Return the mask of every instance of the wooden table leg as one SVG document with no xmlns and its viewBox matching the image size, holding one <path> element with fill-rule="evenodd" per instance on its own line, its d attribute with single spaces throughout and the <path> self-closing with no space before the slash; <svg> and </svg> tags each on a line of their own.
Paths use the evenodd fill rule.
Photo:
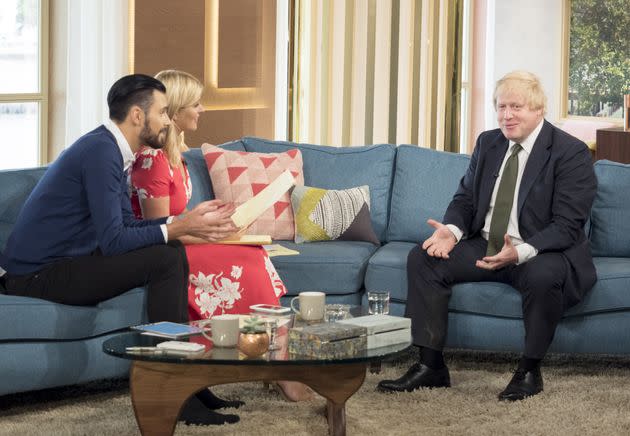
<svg viewBox="0 0 630 436">
<path fill-rule="evenodd" d="M 297 380 L 303 382 L 327 399 L 327 416 L 330 436 L 345 436 L 346 432 L 346 424 L 345 405 L 347 400 L 360 388 L 364 381 L 366 375 L 367 363 L 324 366 L 316 366 L 311 368 L 309 379 Z"/>
<path fill-rule="evenodd" d="M 338 405 L 329 400 L 328 399 L 327 406 L 327 416 L 329 431 L 329 435 L 334 436 L 346 436 L 346 424 L 345 407 L 345 403 L 342 405 Z"/>
<path fill-rule="evenodd" d="M 196 379 L 180 376 L 180 369 L 185 369 L 186 365 L 174 365 L 136 361 L 132 365 L 130 377 L 130 386 L 132 402 L 137 423 L 142 435 L 172 435 L 180 412 L 187 399 L 202 388 Z"/>
<path fill-rule="evenodd" d="M 139 428 L 143 435 L 172 435 L 174 431 L 180 411 L 187 400 L 196 392 L 208 386 L 227 383 L 266 380 L 292 380 L 302 382 L 327 399 L 327 415 L 330 435 L 341 436 L 346 434 L 345 403 L 362 385 L 366 375 L 367 363 L 338 364 L 330 365 L 313 364 L 287 365 L 211 365 L 166 363 L 143 361 L 135 361 L 132 366 L 130 380 L 132 403 Z"/>
</svg>

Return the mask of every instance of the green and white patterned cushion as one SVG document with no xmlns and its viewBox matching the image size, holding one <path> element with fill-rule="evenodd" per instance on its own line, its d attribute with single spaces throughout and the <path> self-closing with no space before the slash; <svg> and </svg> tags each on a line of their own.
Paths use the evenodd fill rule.
<svg viewBox="0 0 630 436">
<path fill-rule="evenodd" d="M 291 202 L 295 220 L 295 243 L 334 240 L 343 240 L 366 241 L 381 245 L 373 229 L 370 214 L 370 198 L 369 187 L 366 185 L 343 190 L 329 190 L 305 186 L 296 186 L 291 195 Z"/>
</svg>

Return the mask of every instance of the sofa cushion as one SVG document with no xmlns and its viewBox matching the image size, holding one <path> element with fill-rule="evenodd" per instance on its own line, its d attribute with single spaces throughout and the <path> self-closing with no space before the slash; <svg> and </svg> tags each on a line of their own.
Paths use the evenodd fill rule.
<svg viewBox="0 0 630 436">
<path fill-rule="evenodd" d="M 296 148 L 280 153 L 260 153 L 241 151 L 228 151 L 214 145 L 204 144 L 202 148 L 215 194 L 219 198 L 225 201 L 239 206 L 251 199 L 267 187 L 287 170 L 292 174 L 296 185 L 303 185 L 302 159 L 301 152 Z M 290 199 L 290 194 L 287 190 L 273 205 L 262 212 L 245 230 L 245 234 L 262 235 L 269 235 L 274 239 L 290 240 L 294 238 L 294 219 Z"/>
<path fill-rule="evenodd" d="M 305 186 L 296 186 L 291 193 L 291 203 L 295 218 L 295 243 L 335 240 L 343 240 L 366 241 L 381 245 L 373 230 L 370 215 L 370 200 L 369 187 L 365 185 L 359 187 L 342 190 L 328 190 Z"/>
<path fill-rule="evenodd" d="M 603 160 L 594 163 L 594 170 L 598 180 L 598 187 L 591 213 L 591 222 L 590 237 L 593 256 L 609 256 L 630 257 L 630 207 L 630 203 L 627 191 L 623 187 L 630 186 L 630 165 Z"/>
<path fill-rule="evenodd" d="M 322 291 L 328 294 L 347 294 L 357 292 L 363 288 L 364 277 L 368 262 L 377 247 L 369 242 L 357 241 L 335 241 L 315 242 L 307 244 L 297 244 L 282 240 L 281 245 L 300 252 L 300 255 L 272 257 L 272 261 L 288 290 L 288 295 L 296 295 L 302 291 Z"/>
<path fill-rule="evenodd" d="M 200 148 L 193 148 L 183 154 L 185 159 L 191 180 L 192 188 L 192 196 L 187 206 L 190 209 L 201 202 L 214 199 L 215 196 L 205 160 Z M 245 151 L 245 147 L 240 140 L 220 145 L 224 149 L 235 151 Z"/>
<path fill-rule="evenodd" d="M 371 220 L 376 234 L 380 241 L 384 240 L 387 226 L 391 184 L 393 176 L 394 161 L 396 150 L 394 146 L 386 144 L 356 147 L 337 147 L 303 144 L 280 141 L 273 141 L 251 137 L 246 137 L 242 139 L 247 151 L 262 152 L 279 152 L 297 148 L 301 150 L 303 158 L 304 180 L 304 185 L 328 189 L 345 189 L 363 185 L 369 185 L 370 194 Z"/>
<path fill-rule="evenodd" d="M 570 316 L 588 313 L 602 313 L 630 309 L 630 258 L 600 257 L 594 257 L 594 263 L 597 274 L 597 281 L 592 290 L 588 292 L 581 303 L 571 308 L 566 312 L 565 316 Z"/>
<path fill-rule="evenodd" d="M 9 340 L 73 340 L 92 337 L 104 334 L 133 325 L 146 322 L 146 288 L 135 288 L 123 294 L 94 306 L 75 306 L 58 304 L 43 300 L 34 298 L 0 295 L 0 341 Z"/>
<path fill-rule="evenodd" d="M 577 316 L 630 309 L 630 258 L 601 258 L 593 258 L 599 279 L 593 288 L 585 297 L 581 303 L 567 310 L 565 317 Z M 463 283 L 453 286 L 453 292 L 449 305 L 449 310 L 454 312 L 478 314 L 509 318 L 522 318 L 521 299 L 519 292 L 510 286 L 496 282 L 479 282 L 475 283 Z M 369 261 L 365 281 L 366 290 L 382 290 L 389 291 L 393 301 L 406 302 L 407 296 L 406 257 L 415 244 L 402 242 L 390 242 L 379 249 Z"/>
<path fill-rule="evenodd" d="M 433 229 L 425 222 L 430 218 L 441 221 L 461 178 L 464 174 L 468 166 L 470 158 L 466 155 L 442 152 L 410 145 L 400 145 L 397 152 L 395 173 L 392 190 L 390 220 L 387 232 L 387 241 L 401 241 L 420 242 L 432 235 Z"/>
<path fill-rule="evenodd" d="M 0 251 L 4 248 L 21 208 L 35 186 L 46 170 L 46 168 L 40 168 L 0 171 L 0 205 Z"/>
</svg>

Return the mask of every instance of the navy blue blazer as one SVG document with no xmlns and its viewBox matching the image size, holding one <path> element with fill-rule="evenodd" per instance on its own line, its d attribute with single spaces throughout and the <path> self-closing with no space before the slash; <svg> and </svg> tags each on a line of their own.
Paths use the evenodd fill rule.
<svg viewBox="0 0 630 436">
<path fill-rule="evenodd" d="M 567 261 L 567 274 L 564 290 L 565 308 L 577 304 L 596 281 L 596 274 L 591 255 L 590 245 L 584 230 L 596 192 L 597 182 L 588 148 L 582 141 L 555 127 L 545 120 L 525 167 L 520 187 L 518 201 L 518 219 L 519 231 L 524 241 L 537 249 L 539 254 L 547 252 L 561 252 Z M 462 230 L 467 238 L 479 236 L 484 224 L 493 191 L 509 142 L 498 128 L 479 135 L 469 166 L 445 214 L 444 224 L 453 224 Z"/>
</svg>

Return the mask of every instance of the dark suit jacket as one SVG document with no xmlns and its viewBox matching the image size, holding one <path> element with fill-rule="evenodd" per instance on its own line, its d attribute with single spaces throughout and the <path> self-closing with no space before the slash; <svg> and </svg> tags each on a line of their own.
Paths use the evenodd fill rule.
<svg viewBox="0 0 630 436">
<path fill-rule="evenodd" d="M 577 303 L 596 281 L 596 274 L 591 255 L 590 245 L 583 229 L 588 217 L 596 192 L 597 184 L 588 147 L 582 142 L 545 121 L 525 166 L 520 187 L 518 201 L 518 217 L 519 231 L 524 241 L 537 248 L 539 255 L 546 252 L 561 252 L 567 261 L 567 274 L 564 290 L 565 308 Z M 497 176 L 509 143 L 500 129 L 480 133 L 468 168 L 451 203 L 447 209 L 443 223 L 458 226 L 467 238 L 478 236 L 483 227 Z"/>
</svg>

